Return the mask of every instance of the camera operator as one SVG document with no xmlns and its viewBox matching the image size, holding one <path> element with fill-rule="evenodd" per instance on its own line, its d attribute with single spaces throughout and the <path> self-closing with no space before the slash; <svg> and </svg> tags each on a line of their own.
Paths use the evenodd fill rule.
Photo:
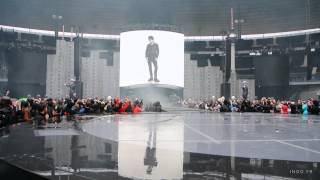
<svg viewBox="0 0 320 180">
<path fill-rule="evenodd" d="M 13 116 L 13 110 L 11 106 L 12 103 L 9 97 L 5 96 L 3 96 L 0 100 L 0 128 L 4 128 L 5 130 L 5 132 L 9 133 L 9 126 L 12 122 L 14 117 Z"/>
<path fill-rule="evenodd" d="M 35 125 L 37 128 L 41 128 L 45 127 L 47 122 L 49 118 L 49 116 L 47 112 L 47 108 L 45 104 L 41 102 L 36 102 L 37 106 L 36 112 L 34 118 Z"/>
</svg>

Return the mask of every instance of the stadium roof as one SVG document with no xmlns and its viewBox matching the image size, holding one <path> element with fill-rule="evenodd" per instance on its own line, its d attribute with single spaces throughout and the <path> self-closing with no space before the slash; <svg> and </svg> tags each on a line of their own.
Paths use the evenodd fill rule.
<svg viewBox="0 0 320 180">
<path fill-rule="evenodd" d="M 53 0 L 0 0 L 0 24 L 5 25 L 37 29 L 52 30 L 55 28 L 56 24 L 65 25 L 66 31 L 70 31 L 71 27 L 80 27 L 81 32 L 89 33 L 110 34 L 118 35 L 121 32 L 136 29 L 160 29 L 180 31 L 187 35 L 192 36 L 205 35 L 203 36 L 217 35 L 230 28 L 231 17 L 230 9 L 233 8 L 234 14 L 234 19 L 241 23 L 235 24 L 236 30 L 241 26 L 242 34 L 256 34 L 299 30 L 304 29 L 319 28 L 320 24 L 320 0 L 255 0 Z M 63 19 L 53 18 L 53 14 L 57 17 L 61 16 Z"/>
</svg>

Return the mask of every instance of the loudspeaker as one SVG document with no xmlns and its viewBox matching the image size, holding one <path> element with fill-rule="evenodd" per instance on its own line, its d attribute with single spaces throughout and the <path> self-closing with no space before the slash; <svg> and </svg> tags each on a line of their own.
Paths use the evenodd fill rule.
<svg viewBox="0 0 320 180">
<path fill-rule="evenodd" d="M 76 80 L 79 80 L 80 78 L 80 68 L 81 52 L 81 37 L 77 36 L 79 37 L 74 38 L 74 74 L 76 78 Z"/>
<path fill-rule="evenodd" d="M 75 81 L 75 89 L 76 97 L 78 98 L 82 98 L 83 96 L 83 82 L 79 81 Z"/>
<path fill-rule="evenodd" d="M 5 61 L 7 62 L 8 72 L 8 88 L 11 92 L 12 97 L 23 97 L 29 94 L 34 96 L 38 94 L 42 96 L 45 94 L 46 86 L 46 77 L 47 55 L 44 53 L 39 53 L 35 51 L 11 50 L 5 52 Z M 35 68 L 38 71 L 34 71 Z"/>
<path fill-rule="evenodd" d="M 114 60 L 113 56 L 114 56 L 113 52 L 108 52 L 107 55 L 107 66 L 114 66 Z"/>
<path fill-rule="evenodd" d="M 228 82 L 230 78 L 231 74 L 231 41 L 228 37 L 226 40 L 226 64 L 225 62 L 226 69 L 225 74 L 226 72 L 226 82 Z"/>
<path fill-rule="evenodd" d="M 288 56 L 282 55 L 276 56 L 260 56 L 254 57 L 255 77 L 255 83 L 256 87 L 255 88 L 256 94 L 259 98 L 264 97 L 273 97 L 277 99 L 286 99 L 287 95 L 286 91 L 289 86 L 289 60 Z"/>
<path fill-rule="evenodd" d="M 226 98 L 224 99 L 229 99 L 230 97 L 230 92 L 231 94 L 230 89 L 230 83 L 222 83 L 221 86 L 221 96 L 224 96 Z"/>
<path fill-rule="evenodd" d="M 314 56 L 309 52 L 308 51 L 307 58 L 307 71 L 306 75 L 307 73 L 306 78 L 307 80 L 311 80 L 312 76 L 313 62 L 313 60 Z"/>
<path fill-rule="evenodd" d="M 289 84 L 289 60 L 288 56 L 256 56 L 258 57 L 254 57 L 254 64 L 255 70 L 256 84 L 262 86 L 288 86 Z"/>
</svg>

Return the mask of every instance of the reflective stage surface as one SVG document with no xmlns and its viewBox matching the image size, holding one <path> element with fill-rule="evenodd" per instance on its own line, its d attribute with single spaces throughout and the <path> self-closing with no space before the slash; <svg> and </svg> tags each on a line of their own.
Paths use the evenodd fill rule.
<svg viewBox="0 0 320 180">
<path fill-rule="evenodd" d="M 29 124 L 22 124 L 11 127 L 8 137 L 0 137 L 0 158 L 17 166 L 50 179 L 190 179 L 194 180 L 201 179 L 284 179 L 320 179 L 320 116 L 314 116 L 248 113 L 209 113 L 194 111 L 172 111 L 167 113 L 132 115 L 119 115 L 78 117 L 76 121 L 63 121 L 57 128 L 35 129 Z"/>
</svg>

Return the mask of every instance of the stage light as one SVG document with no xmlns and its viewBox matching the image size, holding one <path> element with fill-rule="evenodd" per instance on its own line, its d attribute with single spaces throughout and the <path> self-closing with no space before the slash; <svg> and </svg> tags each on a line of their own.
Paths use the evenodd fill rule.
<svg viewBox="0 0 320 180">
<path fill-rule="evenodd" d="M 249 55 L 251 56 L 255 56 L 257 54 L 254 52 L 250 52 Z"/>
<path fill-rule="evenodd" d="M 256 51 L 255 55 L 257 56 L 261 56 L 263 54 L 259 51 Z"/>
<path fill-rule="evenodd" d="M 63 18 L 63 16 L 54 14 L 50 17 L 52 17 L 52 19 L 57 20 L 62 20 Z"/>
<path fill-rule="evenodd" d="M 244 19 L 235 19 L 235 21 L 233 21 L 237 24 L 240 23 L 244 23 Z"/>
<path fill-rule="evenodd" d="M 231 38 L 235 38 L 236 36 L 236 34 L 234 33 L 232 33 L 228 36 Z"/>
</svg>

